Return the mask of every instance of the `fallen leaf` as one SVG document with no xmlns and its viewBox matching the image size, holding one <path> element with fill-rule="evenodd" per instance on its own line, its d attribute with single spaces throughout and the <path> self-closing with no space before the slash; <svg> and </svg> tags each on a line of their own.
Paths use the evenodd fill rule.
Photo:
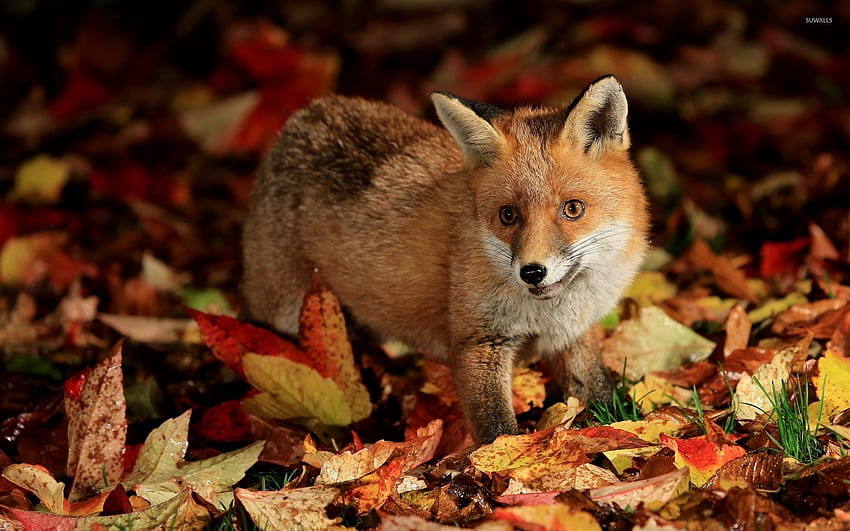
<svg viewBox="0 0 850 531">
<path fill-rule="evenodd" d="M 73 412 L 68 428 L 69 452 L 67 466 L 68 475 L 75 478 L 68 496 L 71 502 L 86 498 L 115 485 L 123 475 L 123 457 L 127 431 L 126 408 L 123 385 L 122 356 L 123 339 L 113 347 L 109 355 L 98 363 L 87 375 L 79 397 L 73 394 L 65 396 L 66 410 Z M 72 401 L 80 403 L 68 405 Z"/>
<path fill-rule="evenodd" d="M 304 448 L 303 441 L 308 432 L 294 426 L 277 425 L 267 420 L 252 415 L 248 415 L 251 433 L 255 439 L 266 440 L 266 445 L 258 460 L 277 464 L 286 467 L 291 467 L 300 463 L 304 455 Z"/>
<path fill-rule="evenodd" d="M 161 504 L 152 506 L 132 513 L 108 516 L 94 516 L 78 517 L 12 509 L 8 511 L 19 521 L 24 523 L 26 529 L 67 531 L 104 529 L 117 531 L 123 529 L 141 529 L 153 531 L 162 531 L 200 529 L 197 522 L 192 525 L 184 526 L 179 511 L 186 504 L 191 491 L 187 489 Z"/>
<path fill-rule="evenodd" d="M 750 487 L 768 491 L 775 491 L 780 487 L 782 480 L 782 455 L 777 453 L 765 451 L 746 454 L 725 463 L 715 472 L 704 486 L 705 489 L 721 488 L 729 491 L 731 482 L 741 482 L 743 487 Z"/>
<path fill-rule="evenodd" d="M 620 507 L 638 507 L 641 503 L 646 505 L 651 510 L 660 506 L 679 495 L 688 490 L 690 484 L 688 468 L 681 468 L 663 475 L 641 480 L 596 488 L 589 492 L 590 498 L 599 503 L 616 504 Z"/>
<path fill-rule="evenodd" d="M 556 531 L 571 531 L 579 529 L 589 531 L 602 530 L 595 517 L 589 513 L 582 511 L 576 511 L 564 505 L 556 504 L 554 505 L 535 505 L 500 508 L 496 508 L 493 514 L 494 518 L 506 521 L 521 529 L 529 531 L 539 531 L 543 530 Z"/>
<path fill-rule="evenodd" d="M 479 470 L 488 473 L 494 473 L 517 480 L 530 488 L 539 490 L 546 487 L 549 479 L 591 461 L 590 455 L 601 452 L 618 449 L 645 447 L 647 443 L 627 432 L 605 426 L 572 430 L 557 426 L 544 431 L 523 435 L 498 437 L 492 444 L 482 446 L 469 455 L 470 462 Z"/>
<path fill-rule="evenodd" d="M 60 159 L 48 155 L 42 154 L 26 160 L 18 167 L 13 188 L 9 195 L 9 200 L 33 204 L 53 204 L 58 202 L 61 198 L 62 191 L 70 175 L 70 169 L 68 164 Z"/>
<path fill-rule="evenodd" d="M 44 468 L 36 465 L 22 464 L 11 464 L 4 468 L 2 474 L 3 478 L 20 487 L 33 493 L 50 512 L 56 514 L 67 514 L 70 507 L 64 496 L 64 483 L 56 481 L 52 475 Z"/>
<path fill-rule="evenodd" d="M 188 434 L 191 409 L 177 417 L 166 421 L 149 433 L 136 459 L 135 465 L 131 473 L 122 481 L 122 485 L 130 489 L 138 483 L 160 481 L 169 477 L 182 461 L 188 448 Z"/>
<path fill-rule="evenodd" d="M 255 464 L 263 448 L 264 441 L 257 441 L 243 448 L 198 461 L 187 462 L 170 471 L 170 477 L 163 481 L 155 482 L 147 481 L 135 485 L 134 489 L 139 496 L 154 504 L 160 503 L 174 496 L 187 486 L 214 507 L 225 508 L 233 502 L 233 492 L 230 488 L 244 477 L 246 471 Z"/>
<path fill-rule="evenodd" d="M 737 419 L 744 420 L 752 420 L 763 414 L 769 414 L 774 410 L 771 403 L 773 390 L 778 389 L 788 381 L 790 374 L 800 368 L 808 353 L 808 345 L 811 341 L 811 336 L 801 341 L 778 351 L 770 362 L 762 365 L 751 376 L 746 373 L 742 374 L 735 391 L 732 405 Z"/>
<path fill-rule="evenodd" d="M 730 295 L 754 303 L 759 303 L 758 298 L 749 285 L 743 272 L 737 268 L 726 258 L 714 253 L 703 239 L 697 238 L 687 253 L 687 257 L 693 268 L 711 271 L 719 288 Z"/>
<path fill-rule="evenodd" d="M 172 343 L 179 342 L 191 325 L 191 321 L 186 319 L 179 319 L 98 313 L 96 318 L 121 334 L 135 341 L 142 343 Z"/>
<path fill-rule="evenodd" d="M 546 397 L 545 386 L 545 381 L 541 372 L 526 368 L 515 370 L 512 377 L 513 408 L 516 414 L 520 414 L 528 411 L 533 407 L 542 407 Z"/>
<path fill-rule="evenodd" d="M 746 312 L 741 305 L 736 304 L 732 309 L 729 314 L 726 321 L 726 337 L 723 346 L 723 352 L 724 358 L 728 358 L 734 350 L 747 348 L 752 325 Z"/>
<path fill-rule="evenodd" d="M 243 399 L 243 406 L 246 412 L 262 417 L 279 419 L 314 418 L 328 426 L 347 426 L 353 421 L 350 405 L 346 398 L 333 380 L 323 377 L 309 366 L 294 362 L 286 358 L 265 356 L 249 353 L 242 358 L 242 365 L 248 382 L 261 392 Z"/>
<path fill-rule="evenodd" d="M 661 443 L 676 453 L 676 463 L 678 467 L 686 466 L 690 473 L 690 480 L 696 487 L 702 487 L 714 473 L 726 463 L 746 454 L 746 450 L 738 445 L 715 441 L 706 436 L 695 437 L 687 439 L 678 439 L 661 434 Z"/>
<path fill-rule="evenodd" d="M 677 367 L 687 362 L 701 361 L 709 356 L 714 348 L 715 344 L 673 320 L 657 307 L 642 308 L 639 317 L 623 322 L 611 337 L 606 339 L 603 350 L 603 357 L 607 366 L 614 370 L 622 370 L 625 363 L 626 379 L 637 380 L 648 372 L 665 370 Z"/>
<path fill-rule="evenodd" d="M 235 496 L 242 504 L 254 523 L 258 528 L 270 531 L 289 531 L 293 529 L 301 529 L 305 531 L 340 531 L 347 528 L 340 525 L 341 518 L 327 518 L 326 507 L 335 500 L 339 494 L 339 489 L 323 485 L 296 489 L 285 489 L 277 491 L 254 491 L 240 488 L 236 489 Z"/>
<path fill-rule="evenodd" d="M 635 300 L 639 306 L 644 307 L 652 306 L 676 295 L 677 291 L 675 285 L 668 281 L 666 277 L 663 273 L 656 271 L 645 271 L 638 274 L 636 278 L 628 288 L 624 294 L 624 298 L 629 298 Z"/>
<path fill-rule="evenodd" d="M 823 419 L 830 419 L 837 413 L 850 407 L 850 359 L 828 349 L 818 361 L 818 375 L 811 378 L 817 390 L 818 396 L 823 408 Z"/>
<path fill-rule="evenodd" d="M 243 375 L 242 358 L 248 352 L 266 356 L 282 356 L 293 362 L 301 362 L 302 353 L 295 345 L 272 332 L 240 321 L 229 316 L 208 314 L 187 307 L 186 312 L 197 322 L 206 345 L 210 347 L 214 356 L 239 375 Z"/>
<path fill-rule="evenodd" d="M 321 375 L 332 380 L 342 392 L 350 408 L 351 422 L 355 422 L 369 416 L 372 407 L 368 392 L 362 382 L 360 371 L 356 366 L 341 307 L 335 296 L 329 291 L 316 272 L 314 272 L 310 288 L 305 296 L 299 316 L 299 344 L 304 353 L 303 363 L 313 368 Z"/>
<path fill-rule="evenodd" d="M 596 488 L 609 485 L 619 484 L 620 480 L 614 473 L 607 469 L 589 463 L 585 463 L 573 468 L 553 469 L 544 475 L 530 480 L 528 484 L 511 479 L 508 488 L 503 492 L 502 496 L 537 493 L 554 492 L 562 492 L 570 490 L 583 490 Z"/>
</svg>

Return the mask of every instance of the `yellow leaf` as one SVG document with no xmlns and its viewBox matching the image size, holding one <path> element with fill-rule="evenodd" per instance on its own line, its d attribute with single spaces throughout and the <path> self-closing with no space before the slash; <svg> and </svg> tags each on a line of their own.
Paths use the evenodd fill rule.
<svg viewBox="0 0 850 531">
<path fill-rule="evenodd" d="M 782 312 L 796 305 L 808 302 L 805 296 L 799 293 L 795 292 L 781 299 L 770 301 L 755 309 L 749 312 L 748 316 L 751 322 L 755 324 L 777 315 Z"/>
<path fill-rule="evenodd" d="M 493 513 L 494 518 L 507 521 L 522 529 L 544 529 L 554 531 L 567 531 L 576 530 L 589 531 L 602 530 L 597 521 L 590 513 L 570 508 L 566 505 L 555 504 L 553 505 L 533 505 L 498 508 Z"/>
<path fill-rule="evenodd" d="M 656 409 L 660 406 L 676 402 L 683 404 L 687 404 L 691 399 L 691 391 L 674 385 L 667 380 L 659 377 L 649 372 L 642 380 L 637 382 L 628 393 L 639 406 L 642 413 L 646 414 Z"/>
<path fill-rule="evenodd" d="M 639 273 L 633 282 L 626 290 L 624 297 L 630 298 L 634 300 L 642 307 L 647 307 L 672 297 L 676 295 L 677 291 L 675 285 L 668 281 L 664 273 L 656 271 L 648 271 Z"/>
<path fill-rule="evenodd" d="M 818 361 L 819 375 L 812 378 L 820 399 L 823 404 L 822 421 L 830 418 L 837 413 L 850 407 L 850 358 L 845 357 L 832 350 L 828 350 Z M 818 412 L 815 412 L 815 420 Z"/>
<path fill-rule="evenodd" d="M 50 473 L 44 467 L 28 464 L 12 464 L 3 469 L 2 477 L 14 484 L 33 493 L 50 512 L 56 514 L 68 514 L 64 497 L 64 483 L 56 481 Z"/>
<path fill-rule="evenodd" d="M 371 414 L 372 406 L 368 391 L 363 384 L 360 371 L 355 362 L 343 314 L 337 299 L 321 280 L 318 274 L 314 273 L 310 289 L 304 298 L 299 316 L 299 343 L 306 356 L 315 362 L 314 367 L 325 367 L 328 372 L 318 372 L 329 377 L 344 396 L 349 407 L 350 420 L 346 424 L 366 418 Z"/>
<path fill-rule="evenodd" d="M 70 175 L 68 164 L 61 160 L 47 155 L 38 155 L 26 161 L 19 167 L 15 177 L 15 183 L 9 197 L 11 200 L 33 204 L 52 204 L 58 202 L 61 197 L 62 190 Z"/>
<path fill-rule="evenodd" d="M 149 433 L 140 451 L 132 472 L 122 483 L 128 490 L 132 489 L 136 484 L 144 482 L 157 482 L 171 477 L 183 459 L 188 448 L 188 433 L 191 414 L 191 410 L 187 410 L 178 417 L 166 420 L 158 427 Z"/>
<path fill-rule="evenodd" d="M 686 465 L 690 473 L 691 482 L 698 487 L 703 486 L 714 473 L 726 463 L 747 453 L 743 447 L 737 445 L 723 442 L 715 442 L 707 436 L 703 436 L 684 439 L 678 439 L 662 435 L 661 440 L 662 444 L 675 451 L 674 462 L 679 469 Z"/>
<path fill-rule="evenodd" d="M 715 343 L 699 335 L 671 318 L 661 309 L 657 307 L 642 308 L 638 318 L 623 322 L 614 334 L 604 342 L 603 356 L 608 367 L 620 371 L 625 366 L 626 378 L 636 380 L 649 372 L 667 370 L 678 367 L 688 362 L 701 361 L 708 357 L 714 349 Z"/>
<path fill-rule="evenodd" d="M 676 436 L 683 430 L 684 426 L 665 419 L 653 419 L 655 420 L 626 421 L 622 421 L 611 424 L 611 427 L 626 431 L 635 434 L 643 440 L 650 443 L 659 444 L 661 434 L 672 436 Z"/>
<path fill-rule="evenodd" d="M 154 505 L 165 502 L 181 492 L 188 484 L 196 494 L 215 507 L 228 507 L 233 501 L 232 486 L 244 477 L 246 471 L 256 463 L 266 441 L 257 441 L 248 446 L 199 461 L 188 462 L 170 472 L 170 477 L 166 480 L 153 483 L 146 482 L 135 486 L 136 493 Z"/>
<path fill-rule="evenodd" d="M 542 407 L 546 396 L 544 381 L 540 372 L 528 368 L 524 368 L 515 371 L 512 378 L 513 405 L 516 414 L 527 412 L 533 407 Z"/>
<path fill-rule="evenodd" d="M 246 412 L 262 417 L 282 419 L 301 418 L 314 418 L 329 426 L 346 426 L 352 422 L 352 415 L 349 403 L 334 381 L 324 377 L 308 366 L 280 357 L 265 356 L 249 353 L 244 356 L 243 365 L 246 377 L 251 385 L 262 392 L 242 401 Z"/>
<path fill-rule="evenodd" d="M 277 491 L 254 491 L 240 488 L 236 490 L 236 495 L 258 528 L 270 531 L 288 531 L 294 529 L 306 531 L 333 531 L 346 529 L 339 525 L 341 518 L 327 518 L 326 507 L 335 500 L 339 494 L 339 489 L 327 486 L 313 486 L 295 489 L 285 489 Z"/>
<path fill-rule="evenodd" d="M 689 475 L 686 468 L 681 468 L 669 473 L 647 479 L 594 489 L 589 492 L 590 497 L 598 503 L 617 504 L 622 508 L 627 507 L 636 507 L 642 502 L 651 508 L 659 506 L 685 492 L 689 489 Z"/>
</svg>

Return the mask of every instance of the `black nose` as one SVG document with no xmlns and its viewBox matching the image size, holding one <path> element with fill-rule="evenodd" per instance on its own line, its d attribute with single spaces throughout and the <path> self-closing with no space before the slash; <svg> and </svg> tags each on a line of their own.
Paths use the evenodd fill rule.
<svg viewBox="0 0 850 531">
<path fill-rule="evenodd" d="M 542 265 L 533 263 L 523 266 L 520 270 L 520 278 L 525 282 L 531 285 L 538 285 L 545 277 L 547 272 L 545 267 Z"/>
</svg>

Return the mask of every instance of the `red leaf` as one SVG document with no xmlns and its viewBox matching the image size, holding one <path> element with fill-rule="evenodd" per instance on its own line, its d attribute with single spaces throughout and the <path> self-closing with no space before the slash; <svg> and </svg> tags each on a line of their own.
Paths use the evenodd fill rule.
<svg viewBox="0 0 850 531">
<path fill-rule="evenodd" d="M 269 356 L 279 356 L 301 363 L 303 356 L 301 352 L 295 345 L 272 332 L 240 321 L 231 317 L 220 315 L 214 315 L 187 308 L 187 312 L 198 324 L 205 343 L 211 348 L 214 356 L 224 363 L 240 376 L 244 376 L 242 365 L 242 357 L 249 352 Z"/>
<path fill-rule="evenodd" d="M 84 387 L 91 370 L 90 366 L 67 379 L 64 386 L 65 395 L 69 398 L 78 402 L 81 400 Z"/>
<path fill-rule="evenodd" d="M 765 242 L 762 246 L 761 251 L 760 276 L 768 278 L 784 275 L 795 276 L 802 265 L 805 257 L 805 252 L 808 248 L 811 240 L 807 237 L 804 237 L 786 242 Z"/>
<path fill-rule="evenodd" d="M 211 441 L 220 442 L 237 442 L 251 440 L 251 424 L 247 414 L 243 411 L 240 400 L 230 400 L 212 407 L 203 413 L 198 430 L 199 434 Z"/>
</svg>

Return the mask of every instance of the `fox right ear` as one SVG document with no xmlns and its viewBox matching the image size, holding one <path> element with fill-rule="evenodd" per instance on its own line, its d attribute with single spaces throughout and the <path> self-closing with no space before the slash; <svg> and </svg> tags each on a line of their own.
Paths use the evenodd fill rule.
<svg viewBox="0 0 850 531">
<path fill-rule="evenodd" d="M 461 147 L 463 151 L 465 159 L 473 161 L 481 165 L 488 166 L 496 155 L 501 151 L 504 141 L 499 132 L 491 125 L 491 120 L 504 113 L 501 109 L 490 105 L 458 97 L 446 92 L 432 92 L 431 95 L 438 117 Z"/>
</svg>

